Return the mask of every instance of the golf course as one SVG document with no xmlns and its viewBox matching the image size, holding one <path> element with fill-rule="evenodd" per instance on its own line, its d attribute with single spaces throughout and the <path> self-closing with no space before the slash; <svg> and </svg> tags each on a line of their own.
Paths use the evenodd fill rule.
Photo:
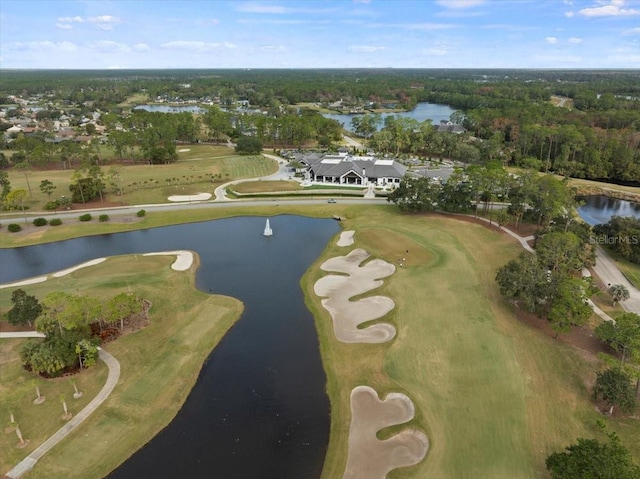
<svg viewBox="0 0 640 479">
<path fill-rule="evenodd" d="M 388 478 L 545 478 L 545 458 L 581 437 L 598 437 L 597 420 L 604 420 L 609 430 L 616 432 L 638 462 L 640 458 L 640 424 L 636 418 L 606 418 L 595 410 L 590 390 L 601 362 L 595 355 L 554 338 L 518 319 L 513 306 L 501 297 L 495 282 L 496 270 L 522 251 L 519 242 L 489 226 L 456 217 L 433 214 L 402 214 L 393 205 L 289 205 L 280 201 L 278 212 L 319 217 L 341 216 L 343 230 L 354 230 L 352 246 L 338 246 L 336 236 L 300 281 L 307 304 L 315 319 L 331 407 L 331 435 L 321 478 L 340 479 L 346 467 L 351 416 L 350 392 L 361 385 L 373 388 L 382 399 L 389 393 L 403 393 L 415 404 L 415 419 L 380 431 L 377 439 L 385 440 L 408 428 L 420 430 L 429 438 L 429 450 L 424 460 L 413 466 L 391 470 Z M 242 312 L 242 305 L 235 299 L 198 292 L 193 284 L 197 262 L 186 272 L 171 270 L 172 257 L 157 256 L 132 259 L 124 255 L 46 282 L 22 287 L 39 298 L 60 289 L 107 298 L 130 287 L 152 303 L 150 325 L 104 346 L 122 364 L 121 382 L 111 396 L 79 429 L 38 462 L 26 478 L 76 477 L 85 479 L 102 477 L 147 442 L 175 416 L 196 379 L 206 357 Z M 390 298 L 396 305 L 386 316 L 358 326 L 363 329 L 377 322 L 391 324 L 397 332 L 392 340 L 376 344 L 338 342 L 331 317 L 314 291 L 314 284 L 328 273 L 319 266 L 360 247 L 371 255 L 365 262 L 379 259 L 395 265 L 395 272 L 384 279 L 382 286 L 350 300 L 380 295 Z M 61 425 L 59 394 L 73 392 L 68 378 L 46 380 L 37 378 L 21 368 L 18 351 L 23 339 L 3 340 L 0 352 L 0 417 L 8 424 L 9 410 L 20 416 L 21 433 L 32 442 L 26 448 L 17 450 L 15 434 L 0 435 L 0 472 L 4 473 Z M 133 222 L 111 222 L 107 225 L 71 225 L 42 229 L 38 236 L 13 237 L 11 246 L 83 235 L 151 227 L 237 215 L 272 215 L 274 210 L 264 207 L 228 208 L 150 214 Z M 107 370 L 101 364 L 76 376 L 86 398 L 99 390 Z M 43 409 L 32 405 L 35 381 L 48 398 Z M 0 313 L 9 310 L 11 288 L 0 289 Z M 0 240 L 6 248 L 9 233 L 0 230 Z"/>
</svg>

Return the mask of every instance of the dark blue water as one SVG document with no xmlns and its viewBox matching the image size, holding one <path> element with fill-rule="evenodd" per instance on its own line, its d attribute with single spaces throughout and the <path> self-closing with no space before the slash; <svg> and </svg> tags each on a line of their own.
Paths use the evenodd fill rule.
<svg viewBox="0 0 640 479">
<path fill-rule="evenodd" d="M 322 468 L 329 435 L 329 405 L 325 390 L 326 379 L 321 362 L 313 319 L 305 305 L 299 283 L 301 277 L 339 229 L 336 221 L 282 215 L 269 219 L 275 236 L 263 238 L 265 218 L 245 217 L 70 240 L 51 244 L 0 250 L 0 283 L 60 270 L 85 261 L 104 256 L 182 249 L 194 250 L 200 255 L 201 265 L 197 274 L 197 288 L 232 296 L 242 300 L 246 308 L 242 318 L 225 336 L 206 361 L 195 386 L 183 407 L 169 426 L 108 477 L 115 479 L 188 477 L 237 479 L 318 478 Z"/>
<path fill-rule="evenodd" d="M 578 208 L 578 212 L 581 218 L 590 225 L 603 224 L 609 222 L 612 216 L 632 217 L 640 219 L 640 203 L 616 199 L 604 196 L 599 195 L 578 198 L 586 204 Z"/>
</svg>

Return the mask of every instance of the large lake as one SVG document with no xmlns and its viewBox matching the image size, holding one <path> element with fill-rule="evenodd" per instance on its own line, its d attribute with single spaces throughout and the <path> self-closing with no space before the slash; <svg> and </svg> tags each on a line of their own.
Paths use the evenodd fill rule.
<svg viewBox="0 0 640 479">
<path fill-rule="evenodd" d="M 324 374 L 313 317 L 306 307 L 299 282 L 303 274 L 318 257 L 339 228 L 335 220 L 283 215 L 270 218 L 274 236 L 267 238 L 262 236 L 265 218 L 243 217 L 91 237 L 20 248 L 0 249 L 0 283 L 48 273 L 99 257 L 180 249 L 195 250 L 202 260 L 196 279 L 198 289 L 236 297 L 245 303 L 245 313 L 209 356 L 185 404 L 170 425 L 108 477 L 113 479 L 156 478 L 268 478 L 315 479 L 320 476 L 329 436 L 330 414 Z"/>
<path fill-rule="evenodd" d="M 421 102 L 416 105 L 416 108 L 410 111 L 404 112 L 381 114 L 382 120 L 378 128 L 384 127 L 384 119 L 388 116 L 392 116 L 396 115 L 402 117 L 415 119 L 420 123 L 430 119 L 434 125 L 439 124 L 441 120 L 448 121 L 452 113 L 457 111 L 446 105 Z M 363 116 L 355 114 L 328 114 L 323 114 L 324 117 L 338 120 L 346 129 L 351 130 L 351 119 L 356 116 Z"/>
<path fill-rule="evenodd" d="M 640 219 L 640 203 L 616 199 L 605 196 L 597 195 L 595 196 L 590 196 L 578 198 L 586 203 L 578 208 L 578 212 L 581 218 L 586 222 L 591 225 L 601 224 L 609 222 L 612 216 L 632 217 Z"/>
<path fill-rule="evenodd" d="M 436 104 L 423 102 L 417 104 L 415 109 L 405 112 L 391 113 L 381 114 L 382 121 L 378 128 L 384 127 L 384 119 L 388 116 L 392 116 L 397 115 L 403 117 L 414 119 L 421 123 L 426 120 L 431 120 L 434 125 L 439 124 L 441 120 L 448 121 L 452 113 L 456 111 L 447 105 Z M 195 105 L 178 105 L 174 106 L 163 104 L 141 105 L 134 107 L 152 112 L 174 113 L 183 112 L 201 113 L 207 110 Z M 351 130 L 351 119 L 356 116 L 361 116 L 363 115 L 345 114 L 336 114 L 324 113 L 324 117 L 338 120 L 346 129 Z"/>
</svg>

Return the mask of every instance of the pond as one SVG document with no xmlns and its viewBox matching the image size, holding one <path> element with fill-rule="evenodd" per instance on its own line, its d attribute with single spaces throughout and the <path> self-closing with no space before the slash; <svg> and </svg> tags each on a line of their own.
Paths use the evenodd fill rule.
<svg viewBox="0 0 640 479">
<path fill-rule="evenodd" d="M 386 113 L 381 115 L 382 121 L 378 128 L 384 127 L 384 119 L 388 116 L 398 116 L 415 119 L 420 123 L 428 119 L 432 120 L 432 124 L 437 125 L 443 120 L 448 121 L 452 113 L 456 111 L 447 105 L 436 104 L 423 102 L 417 104 L 415 109 L 406 112 Z M 324 117 L 339 121 L 346 129 L 351 130 L 351 119 L 356 116 L 363 116 L 356 114 L 342 114 L 324 113 Z"/>
<path fill-rule="evenodd" d="M 133 108 L 145 110 L 150 112 L 173 113 L 180 113 L 184 112 L 197 113 L 202 113 L 207 110 L 197 105 L 179 105 L 151 104 L 145 105 L 138 105 Z"/>
<path fill-rule="evenodd" d="M 578 208 L 578 212 L 581 218 L 590 225 L 602 224 L 610 221 L 611 217 L 615 216 L 632 217 L 640 219 L 640 203 L 616 199 L 601 195 L 596 195 L 577 198 L 586 203 Z"/>
<path fill-rule="evenodd" d="M 0 250 L 0 283 L 7 282 L 60 270 L 102 256 L 184 249 L 197 251 L 201 261 L 196 280 L 198 289 L 236 297 L 245 304 L 244 314 L 206 360 L 196 384 L 175 419 L 149 443 L 108 476 L 113 479 L 148 477 L 161 478 L 319 478 L 328 442 L 330 420 L 326 384 L 313 317 L 306 307 L 299 283 L 301 277 L 340 229 L 334 219 L 318 219 L 282 215 L 269 218 L 274 235 L 268 238 L 263 237 L 265 219 L 256 217 L 234 218 L 78 239 L 27 247 Z"/>
</svg>

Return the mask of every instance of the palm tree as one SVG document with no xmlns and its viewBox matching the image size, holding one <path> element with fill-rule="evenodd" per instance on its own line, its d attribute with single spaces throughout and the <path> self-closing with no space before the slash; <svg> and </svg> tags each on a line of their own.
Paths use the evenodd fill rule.
<svg viewBox="0 0 640 479">
<path fill-rule="evenodd" d="M 37 396 L 35 400 L 32 402 L 35 404 L 40 404 L 44 402 L 45 400 L 45 396 L 42 396 L 38 385 L 36 384 L 35 383 L 35 388 Z"/>
<path fill-rule="evenodd" d="M 63 418 L 64 420 L 68 420 L 72 418 L 72 414 L 69 413 L 64 393 L 60 395 L 60 400 L 62 404 L 64 413 Z"/>
<path fill-rule="evenodd" d="M 624 285 L 620 284 L 616 284 L 609 287 L 608 291 L 612 296 L 614 305 L 623 301 L 629 299 L 630 295 L 629 291 Z"/>
</svg>

